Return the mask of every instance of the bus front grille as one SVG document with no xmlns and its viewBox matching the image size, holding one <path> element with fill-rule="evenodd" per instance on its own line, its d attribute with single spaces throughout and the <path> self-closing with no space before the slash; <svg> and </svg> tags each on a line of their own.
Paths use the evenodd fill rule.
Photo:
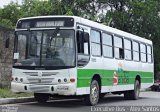
<svg viewBox="0 0 160 112">
<path fill-rule="evenodd" d="M 34 85 L 30 85 L 29 88 L 32 92 L 40 93 L 49 92 L 49 86 L 42 86 L 38 85 L 40 86 Z"/>
<path fill-rule="evenodd" d="M 31 76 L 38 76 L 38 72 L 22 72 L 26 74 L 24 75 Z"/>
<path fill-rule="evenodd" d="M 27 78 L 27 80 L 28 80 L 30 84 L 52 84 L 52 80 L 53 82 L 54 78 Z"/>
<path fill-rule="evenodd" d="M 55 75 L 59 73 L 57 72 L 24 72 L 22 73 L 26 73 L 25 74 L 27 77 L 28 83 L 31 84 L 52 84 L 53 80 L 54 80 L 53 75 Z M 40 73 L 40 75 L 38 74 Z"/>
<path fill-rule="evenodd" d="M 42 76 L 53 76 L 59 73 L 57 72 L 41 72 L 42 74 Z M 31 76 L 38 76 L 38 72 L 22 72 L 26 74 L 24 75 Z"/>
</svg>

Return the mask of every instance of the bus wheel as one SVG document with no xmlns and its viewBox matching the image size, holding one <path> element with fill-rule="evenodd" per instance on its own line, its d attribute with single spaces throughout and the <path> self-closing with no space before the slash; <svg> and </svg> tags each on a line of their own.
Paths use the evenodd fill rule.
<svg viewBox="0 0 160 112">
<path fill-rule="evenodd" d="M 127 91 L 124 93 L 124 98 L 128 100 L 135 100 L 139 99 L 140 89 L 140 82 L 137 80 L 135 80 L 134 89 L 135 90 Z"/>
<path fill-rule="evenodd" d="M 87 105 L 92 105 L 93 106 L 97 104 L 99 100 L 99 83 L 97 82 L 98 81 L 93 79 L 90 86 L 90 94 L 86 96 L 84 100 Z"/>
<path fill-rule="evenodd" d="M 44 103 L 49 99 L 49 95 L 48 94 L 38 93 L 34 93 L 34 97 L 37 102 L 40 103 Z"/>
</svg>

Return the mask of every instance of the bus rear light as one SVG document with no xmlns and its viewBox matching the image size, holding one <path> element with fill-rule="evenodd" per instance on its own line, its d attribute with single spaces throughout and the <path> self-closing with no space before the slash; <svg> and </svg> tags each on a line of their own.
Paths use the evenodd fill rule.
<svg viewBox="0 0 160 112">
<path fill-rule="evenodd" d="M 71 78 L 70 81 L 70 82 L 74 83 L 72 82 L 75 82 L 75 79 L 73 78 Z"/>
</svg>

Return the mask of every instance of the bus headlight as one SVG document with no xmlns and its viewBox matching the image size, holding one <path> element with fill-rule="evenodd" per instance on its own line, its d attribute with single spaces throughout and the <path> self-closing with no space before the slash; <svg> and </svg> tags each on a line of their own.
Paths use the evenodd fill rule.
<svg viewBox="0 0 160 112">
<path fill-rule="evenodd" d="M 18 81 L 18 78 L 16 76 L 15 81 Z"/>
<path fill-rule="evenodd" d="M 67 79 L 65 77 L 64 82 L 67 82 Z"/>
<path fill-rule="evenodd" d="M 23 82 L 23 78 L 21 78 L 20 81 Z"/>
<path fill-rule="evenodd" d="M 58 82 L 61 83 L 61 79 L 58 79 Z"/>
</svg>

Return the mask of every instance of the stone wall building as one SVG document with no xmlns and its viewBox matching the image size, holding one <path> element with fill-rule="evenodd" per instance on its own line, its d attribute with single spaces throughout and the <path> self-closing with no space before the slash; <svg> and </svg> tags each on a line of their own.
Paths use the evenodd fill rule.
<svg viewBox="0 0 160 112">
<path fill-rule="evenodd" d="M 14 34 L 14 30 L 12 29 L 10 29 L 0 26 L 0 87 L 10 87 L 10 78 L 11 74 L 12 62 L 13 50 Z M 9 44 L 9 46 L 6 46 L 6 42 L 10 43 Z"/>
</svg>

